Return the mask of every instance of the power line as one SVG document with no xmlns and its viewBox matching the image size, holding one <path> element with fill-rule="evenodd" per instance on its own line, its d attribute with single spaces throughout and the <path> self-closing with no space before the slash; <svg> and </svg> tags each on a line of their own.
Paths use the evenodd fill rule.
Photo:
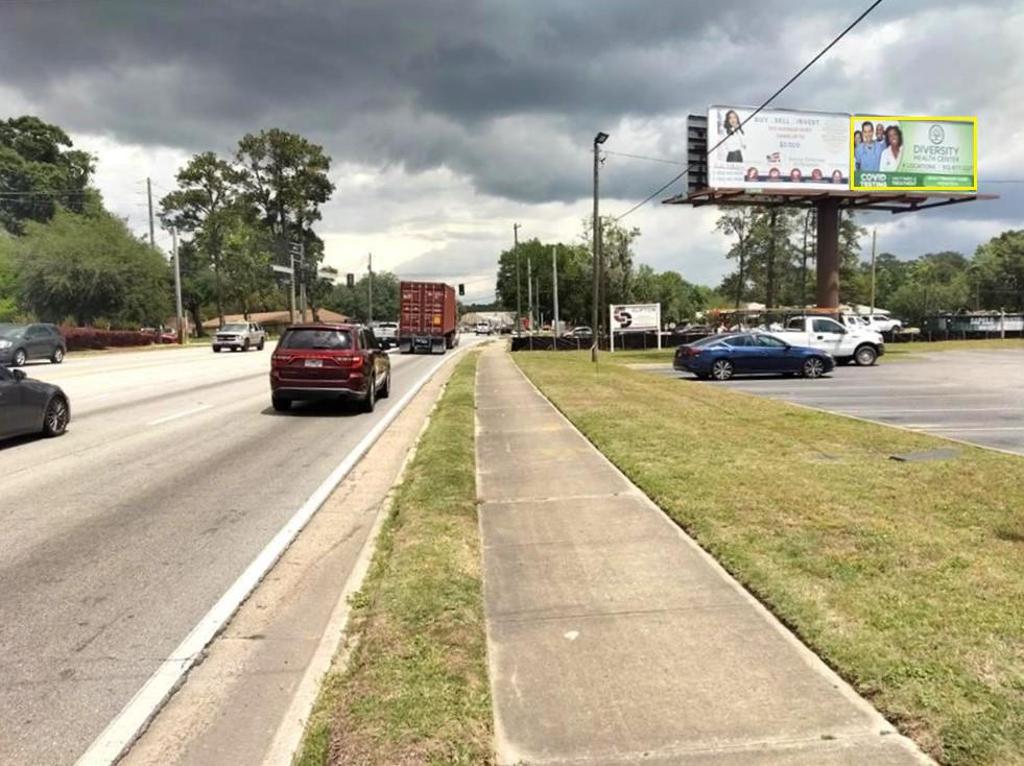
<svg viewBox="0 0 1024 766">
<path fill-rule="evenodd" d="M 739 130 L 771 103 L 842 39 L 876 8 L 884 0 L 875 0 L 868 8 L 805 65 L 782 86 L 759 106 L 745 119 L 741 122 L 737 129 Z M 697 167 L 697 162 L 689 165 L 682 171 L 661 187 L 621 215 L 615 218 L 616 223 L 649 202 Z M 714 146 L 708 150 L 706 156 L 709 156 L 728 139 L 728 133 Z"/>
<path fill-rule="evenodd" d="M 605 154 L 626 157 L 628 158 L 681 166 L 685 165 L 686 163 L 675 160 L 638 155 L 614 151 L 605 149 L 603 152 Z"/>
</svg>

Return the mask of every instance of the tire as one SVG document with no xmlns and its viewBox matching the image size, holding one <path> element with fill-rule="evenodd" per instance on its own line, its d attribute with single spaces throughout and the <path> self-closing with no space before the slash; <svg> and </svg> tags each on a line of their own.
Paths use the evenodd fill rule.
<svg viewBox="0 0 1024 766">
<path fill-rule="evenodd" d="M 242 348 L 240 349 L 244 352 L 248 352 L 250 349 L 250 343 L 249 339 L 246 339 L 243 344 Z"/>
<path fill-rule="evenodd" d="M 60 364 L 64 361 L 65 353 L 63 348 L 58 346 L 54 351 L 50 359 L 51 363 L 56 364 Z"/>
<path fill-rule="evenodd" d="M 66 431 L 70 416 L 68 405 L 66 399 L 62 396 L 54 396 L 48 403 L 44 415 L 44 420 L 42 434 L 47 437 L 54 437 L 62 435 Z"/>
<path fill-rule="evenodd" d="M 373 381 L 371 381 L 366 394 L 361 404 L 362 411 L 366 413 L 371 413 L 375 410 L 377 387 Z"/>
<path fill-rule="evenodd" d="M 379 398 L 384 399 L 388 398 L 390 395 L 391 378 L 391 374 L 390 369 L 386 376 L 385 381 L 379 392 Z"/>
<path fill-rule="evenodd" d="M 867 345 L 862 345 L 856 349 L 854 356 L 854 360 L 858 366 L 871 366 L 875 364 L 878 355 L 876 350 L 873 346 Z"/>
<path fill-rule="evenodd" d="M 721 382 L 727 381 L 733 377 L 735 367 L 732 362 L 726 359 L 719 359 L 713 362 L 711 372 L 711 377 L 715 380 Z"/>
<path fill-rule="evenodd" d="M 820 357 L 813 356 L 806 359 L 801 366 L 801 373 L 804 378 L 813 379 L 821 377 L 824 373 L 825 363 Z"/>
<path fill-rule="evenodd" d="M 264 349 L 265 345 L 265 339 L 261 338 L 257 345 L 257 349 L 258 351 L 262 351 Z"/>
<path fill-rule="evenodd" d="M 221 347 L 216 345 L 215 344 L 212 348 L 214 353 L 220 353 L 221 351 Z"/>
<path fill-rule="evenodd" d="M 27 361 L 27 354 L 24 349 L 18 349 L 13 353 L 11 364 L 15 367 L 20 367 L 25 365 Z"/>
<path fill-rule="evenodd" d="M 291 400 L 283 397 L 276 396 L 272 396 L 272 405 L 274 410 L 280 412 L 286 412 L 290 410 L 291 406 Z"/>
</svg>

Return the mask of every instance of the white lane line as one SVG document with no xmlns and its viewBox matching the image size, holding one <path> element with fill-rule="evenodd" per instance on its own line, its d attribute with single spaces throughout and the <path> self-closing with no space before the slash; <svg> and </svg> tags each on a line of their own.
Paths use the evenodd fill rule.
<svg viewBox="0 0 1024 766">
<path fill-rule="evenodd" d="M 431 366 L 359 442 L 267 544 L 236 580 L 156 670 L 76 762 L 76 766 L 106 766 L 114 763 L 122 757 L 182 682 L 185 675 L 201 656 L 209 642 L 221 631 L 243 602 L 256 587 L 337 486 L 441 366 L 458 357 L 466 345 L 440 358 L 436 365 Z"/>
<path fill-rule="evenodd" d="M 1014 431 L 1024 431 L 1024 425 L 1018 426 L 994 427 L 980 427 L 961 426 L 938 425 L 929 427 L 935 430 L 958 432 L 991 432 Z"/>
<path fill-rule="evenodd" d="M 195 414 L 212 408 L 213 404 L 204 404 L 187 410 L 181 411 L 171 415 L 148 422 L 146 426 L 156 426 Z"/>
<path fill-rule="evenodd" d="M 1011 407 L 949 408 L 915 408 L 911 407 L 895 408 L 874 408 L 842 407 L 843 412 L 852 412 L 864 415 L 880 415 L 930 413 L 958 413 L 981 412 L 1003 412 L 1016 415 L 1024 415 L 1024 410 L 1017 410 Z"/>
</svg>

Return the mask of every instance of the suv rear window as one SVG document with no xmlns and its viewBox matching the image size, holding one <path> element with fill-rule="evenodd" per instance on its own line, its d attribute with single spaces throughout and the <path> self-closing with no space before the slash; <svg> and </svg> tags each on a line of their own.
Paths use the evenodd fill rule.
<svg viewBox="0 0 1024 766">
<path fill-rule="evenodd" d="M 353 348 L 352 334 L 348 330 L 307 329 L 288 329 L 280 341 L 280 348 L 293 349 L 310 349 L 343 350 Z"/>
</svg>

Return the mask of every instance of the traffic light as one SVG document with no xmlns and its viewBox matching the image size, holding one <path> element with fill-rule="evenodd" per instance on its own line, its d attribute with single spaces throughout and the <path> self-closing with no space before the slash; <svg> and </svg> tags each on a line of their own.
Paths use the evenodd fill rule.
<svg viewBox="0 0 1024 766">
<path fill-rule="evenodd" d="M 460 296 L 464 296 L 465 294 L 465 285 L 461 283 L 459 284 L 458 285 L 458 295 Z"/>
<path fill-rule="evenodd" d="M 355 275 L 352 273 L 346 273 L 346 286 L 349 288 L 354 288 L 355 284 Z"/>
</svg>

